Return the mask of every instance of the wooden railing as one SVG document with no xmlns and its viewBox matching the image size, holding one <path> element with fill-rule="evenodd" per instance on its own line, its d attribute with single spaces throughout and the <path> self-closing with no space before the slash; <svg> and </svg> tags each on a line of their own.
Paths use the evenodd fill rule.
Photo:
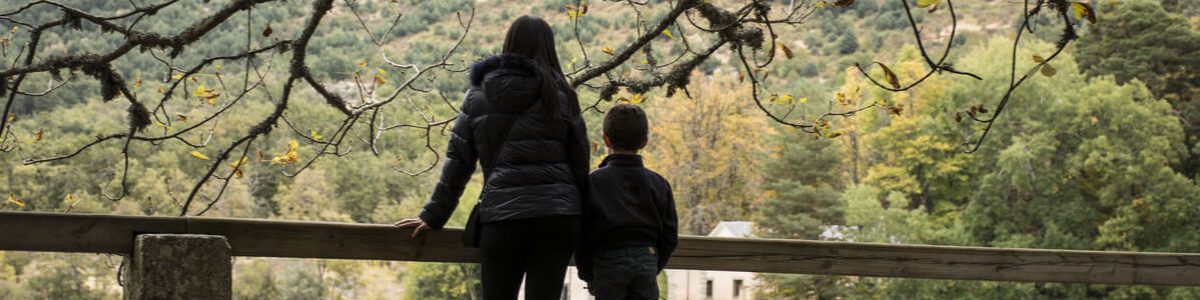
<svg viewBox="0 0 1200 300">
<path fill-rule="evenodd" d="M 726 238 L 683 236 L 668 268 L 781 273 L 976 280 L 1144 285 L 1179 285 L 1200 286 L 1200 254 L 1059 250 L 881 244 L 798 240 Z M 459 246 L 459 229 L 448 229 L 424 234 L 415 239 L 389 225 L 194 217 L 160 217 L 20 212 L 0 212 L 0 250 L 129 254 L 136 235 L 149 233 L 218 235 L 226 237 L 234 256 L 382 260 L 434 262 L 478 262 L 477 251 Z"/>
</svg>

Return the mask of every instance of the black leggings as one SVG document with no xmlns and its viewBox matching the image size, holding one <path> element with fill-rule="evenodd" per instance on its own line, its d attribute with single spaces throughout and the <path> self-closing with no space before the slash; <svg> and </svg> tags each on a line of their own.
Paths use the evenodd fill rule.
<svg viewBox="0 0 1200 300">
<path fill-rule="evenodd" d="M 483 224 L 480 239 L 482 259 L 482 279 L 483 299 L 488 300 L 516 299 L 523 277 L 525 277 L 525 297 L 530 300 L 559 299 L 562 291 L 566 269 L 580 235 L 580 222 L 578 216 L 558 216 L 538 218 L 500 221 Z"/>
</svg>

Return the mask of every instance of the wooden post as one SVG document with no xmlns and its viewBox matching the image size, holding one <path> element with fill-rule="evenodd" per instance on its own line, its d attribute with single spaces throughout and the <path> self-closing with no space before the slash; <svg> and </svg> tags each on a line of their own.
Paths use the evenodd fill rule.
<svg viewBox="0 0 1200 300">
<path fill-rule="evenodd" d="M 129 280 L 126 285 L 124 298 L 128 300 L 157 299 L 231 299 L 232 291 L 232 274 L 231 249 L 225 237 L 213 235 L 181 234 L 144 234 L 136 236 L 129 273 Z"/>
</svg>

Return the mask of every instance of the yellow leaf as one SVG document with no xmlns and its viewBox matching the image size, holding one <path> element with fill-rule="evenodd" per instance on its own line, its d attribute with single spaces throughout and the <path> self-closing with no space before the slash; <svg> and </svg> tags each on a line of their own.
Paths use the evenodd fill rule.
<svg viewBox="0 0 1200 300">
<path fill-rule="evenodd" d="M 140 77 L 136 79 L 134 84 L 134 88 L 139 88 L 141 87 L 143 82 L 141 78 Z"/>
<path fill-rule="evenodd" d="M 286 152 L 280 156 L 274 157 L 271 161 L 272 164 L 288 164 L 299 160 L 298 154 L 296 152 L 298 147 L 298 143 L 295 139 L 288 141 L 288 148 Z"/>
<path fill-rule="evenodd" d="M 663 36 L 664 35 L 670 39 L 674 39 L 674 38 L 673 34 L 668 30 L 670 29 L 664 29 L 662 32 Z"/>
<path fill-rule="evenodd" d="M 642 93 L 634 93 L 629 99 L 627 99 L 628 103 L 636 105 L 644 102 L 645 98 Z"/>
<path fill-rule="evenodd" d="M 14 194 L 10 193 L 7 199 L 6 203 L 11 203 L 19 207 L 24 207 L 26 203 L 22 200 L 16 198 Z"/>
<path fill-rule="evenodd" d="M 382 85 L 387 83 L 388 82 L 385 77 L 387 75 L 387 71 L 384 69 L 380 68 L 376 70 L 378 71 L 374 77 L 374 81 L 376 85 Z"/>
<path fill-rule="evenodd" d="M 883 71 L 885 76 L 885 80 L 891 85 L 893 89 L 900 89 L 900 84 L 899 84 L 897 75 L 889 68 L 885 64 L 876 62 Z"/>
<path fill-rule="evenodd" d="M 935 5 L 939 4 L 942 0 L 918 0 L 917 2 L 917 6 L 921 8 L 928 8 Z"/>
<path fill-rule="evenodd" d="M 803 97 L 799 99 L 799 103 L 804 104 L 805 104 L 810 100 L 806 97 Z"/>
<path fill-rule="evenodd" d="M 316 130 L 311 130 L 310 135 L 313 140 L 320 141 L 322 140 L 323 136 L 319 134 Z"/>
<path fill-rule="evenodd" d="M 43 138 L 43 132 L 42 130 L 38 130 L 35 134 L 34 139 L 34 143 L 41 141 Z"/>
<path fill-rule="evenodd" d="M 1045 59 L 1039 55 L 1035 55 L 1037 54 L 1033 55 L 1032 54 L 1032 58 L 1035 63 L 1041 63 L 1045 61 Z"/>
<path fill-rule="evenodd" d="M 16 33 L 18 31 L 18 27 L 17 26 L 13 26 L 11 30 L 9 31 L 12 33 Z"/>
<path fill-rule="evenodd" d="M 207 95 L 208 91 L 205 85 L 201 84 L 193 91 L 192 95 L 195 97 L 199 97 L 203 98 L 203 96 Z"/>
<path fill-rule="evenodd" d="M 773 95 L 770 99 L 772 102 L 784 104 L 793 104 L 795 103 L 795 99 L 792 95 L 788 94 L 785 94 L 781 95 Z"/>
<path fill-rule="evenodd" d="M 814 4 L 814 7 L 819 8 L 823 8 L 827 7 L 828 3 L 826 1 L 822 0 L 823 1 L 819 1 Z"/>
<path fill-rule="evenodd" d="M 785 57 L 785 58 L 789 59 L 793 58 L 793 53 L 791 49 L 782 41 L 778 43 L 780 49 L 783 53 Z"/>
<path fill-rule="evenodd" d="M 1097 22 L 1097 18 L 1094 11 L 1090 5 L 1085 3 L 1079 2 L 1072 2 L 1072 7 L 1074 11 L 1077 18 L 1085 18 L 1093 24 Z"/>
<path fill-rule="evenodd" d="M 72 194 L 68 193 L 64 198 L 64 202 L 69 202 L 71 206 L 72 204 L 73 206 L 77 202 Z"/>
<path fill-rule="evenodd" d="M 181 73 L 177 74 L 175 74 L 171 77 L 175 80 L 179 80 L 184 78 L 184 75 Z"/>
<path fill-rule="evenodd" d="M 827 135 L 826 138 L 835 138 L 841 136 L 842 134 L 841 132 L 835 131 L 836 132 L 832 132 Z"/>
<path fill-rule="evenodd" d="M 357 64 L 358 68 L 365 68 L 367 66 L 367 62 L 365 61 L 361 61 Z"/>
<path fill-rule="evenodd" d="M 158 88 L 158 92 L 161 94 L 165 94 L 165 90 L 164 87 L 160 86 Z"/>
<path fill-rule="evenodd" d="M 205 160 L 210 160 L 210 158 L 198 151 L 193 150 L 190 154 L 194 157 L 198 159 Z"/>
<path fill-rule="evenodd" d="M 571 4 L 566 5 L 566 11 L 568 16 L 572 21 L 586 14 L 587 10 L 587 5 L 582 4 L 577 7 Z"/>
<path fill-rule="evenodd" d="M 606 46 L 602 48 L 602 52 L 611 56 L 615 55 L 614 52 L 614 50 L 610 47 Z"/>
<path fill-rule="evenodd" d="M 1091 116 L 1090 119 L 1090 121 L 1092 125 L 1096 125 L 1099 121 L 1099 119 L 1095 116 Z"/>
<path fill-rule="evenodd" d="M 245 163 L 247 162 L 247 158 L 243 157 L 238 161 L 231 163 L 229 167 L 234 171 L 233 176 L 236 178 L 241 178 L 243 177 L 243 173 L 240 167 Z"/>
</svg>

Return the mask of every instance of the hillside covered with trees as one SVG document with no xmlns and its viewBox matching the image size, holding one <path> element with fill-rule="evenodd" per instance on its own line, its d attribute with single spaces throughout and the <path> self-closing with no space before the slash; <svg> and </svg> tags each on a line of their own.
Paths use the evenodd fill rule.
<svg viewBox="0 0 1200 300">
<path fill-rule="evenodd" d="M 723 11 L 684 12 L 661 33 L 648 31 L 685 1 L 333 1 L 322 24 L 309 26 L 310 0 L 256 5 L 233 16 L 175 54 L 171 46 L 130 50 L 105 68 L 88 65 L 29 74 L 17 92 L 11 88 L 24 59 L 47 61 L 79 54 L 117 52 L 128 39 L 121 26 L 181 37 L 237 0 L 183 1 L 118 27 L 81 17 L 41 33 L 37 55 L 28 55 L 31 26 L 73 15 L 70 9 L 10 0 L 0 7 L 0 82 L 9 105 L 0 149 L 0 210 L 260 218 L 388 224 L 417 214 L 436 182 L 447 135 L 467 84 L 465 69 L 473 62 L 499 51 L 508 22 L 524 14 L 539 15 L 554 25 L 560 57 L 571 78 L 593 77 L 576 83 L 593 142 L 592 157 L 597 164 L 604 154 L 599 130 L 604 109 L 620 101 L 645 107 L 653 127 L 644 160 L 675 186 L 682 234 L 706 235 L 719 221 L 754 220 L 761 238 L 817 239 L 832 224 L 848 228 L 843 240 L 887 243 L 1200 253 L 1200 80 L 1200 6 L 1191 0 L 1086 0 L 1091 15 L 1064 10 L 1079 38 L 1066 43 L 1055 14 L 1026 19 L 1021 1 L 848 1 L 772 1 L 766 20 L 791 12 L 804 15 L 757 33 L 759 48 L 745 46 L 752 40 L 711 26 Z M 234 294 L 240 299 L 468 299 L 478 293 L 478 266 L 459 264 L 237 258 L 234 269 Z M 756 295 L 771 299 L 1039 299 L 1043 298 L 1200 299 L 1197 288 L 1016 283 L 765 274 Z M 121 256 L 0 252 L 0 299 L 119 299 Z M 107 17 L 135 12 L 160 1 L 79 1 L 61 1 L 66 7 Z M 450 226 L 462 226 L 483 182 L 476 173 Z M 293 39 L 306 36 L 306 70 L 297 74 Z M 743 1 L 713 1 L 699 3 L 737 13 Z M 147 113 L 140 127 L 138 114 L 127 99 L 141 99 Z M 626 54 L 624 61 L 603 72 L 593 71 Z M 1009 82 L 1027 72 L 1031 75 L 1017 89 Z M 114 89 L 106 74 L 116 74 L 124 89 Z M 647 35 L 644 48 L 624 51 Z M 276 122 L 262 130 L 264 115 Z M 207 59 L 243 53 L 238 59 Z M 1016 32 L 1025 34 L 1014 49 Z"/>
</svg>

